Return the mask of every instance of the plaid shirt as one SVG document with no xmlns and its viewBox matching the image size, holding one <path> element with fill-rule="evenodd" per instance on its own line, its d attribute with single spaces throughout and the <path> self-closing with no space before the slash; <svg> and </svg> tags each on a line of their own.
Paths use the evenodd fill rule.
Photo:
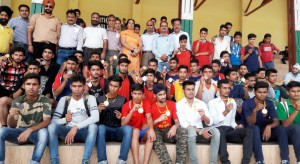
<svg viewBox="0 0 300 164">
<path fill-rule="evenodd" d="M 1 86 L 2 86 L 9 91 L 13 91 L 15 86 L 19 79 L 23 78 L 23 76 L 26 71 L 26 65 L 22 63 L 21 65 L 17 66 L 18 67 L 13 66 L 12 62 L 5 61 L 4 60 L 0 66 L 1 75 L 0 76 L 0 80 Z"/>
</svg>

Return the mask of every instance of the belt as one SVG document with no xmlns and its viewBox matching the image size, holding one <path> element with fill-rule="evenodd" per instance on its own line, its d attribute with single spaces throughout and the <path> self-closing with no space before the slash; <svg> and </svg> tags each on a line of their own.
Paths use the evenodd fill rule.
<svg viewBox="0 0 300 164">
<path fill-rule="evenodd" d="M 92 50 L 93 51 L 102 50 L 104 48 L 94 48 L 82 47 L 86 50 Z"/>
<path fill-rule="evenodd" d="M 34 43 L 41 44 L 53 45 L 57 45 L 48 41 L 44 41 L 46 42 L 36 42 Z"/>
<path fill-rule="evenodd" d="M 142 51 L 142 53 L 152 53 L 151 49 L 150 51 Z"/>
<path fill-rule="evenodd" d="M 76 47 L 59 47 L 59 49 L 70 50 L 76 50 Z"/>
</svg>

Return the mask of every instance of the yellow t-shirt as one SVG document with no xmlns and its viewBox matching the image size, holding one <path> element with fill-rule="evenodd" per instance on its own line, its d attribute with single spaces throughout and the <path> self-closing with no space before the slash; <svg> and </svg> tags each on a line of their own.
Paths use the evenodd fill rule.
<svg viewBox="0 0 300 164">
<path fill-rule="evenodd" d="M 13 29 L 9 28 L 11 27 L 5 26 L 0 25 L 0 53 L 9 53 L 9 46 L 11 42 L 12 44 L 13 38 Z"/>
<path fill-rule="evenodd" d="M 181 100 L 181 99 L 185 97 L 182 86 L 179 82 L 178 80 L 174 82 L 175 96 L 176 103 L 177 102 Z"/>
</svg>

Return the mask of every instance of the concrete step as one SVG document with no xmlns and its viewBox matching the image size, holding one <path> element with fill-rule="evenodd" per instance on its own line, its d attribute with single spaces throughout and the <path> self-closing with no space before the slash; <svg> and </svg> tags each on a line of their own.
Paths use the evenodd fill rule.
<svg viewBox="0 0 300 164">
<path fill-rule="evenodd" d="M 9 143 L 6 143 L 6 164 L 28 164 L 28 161 L 30 161 L 34 147 L 33 145 L 22 145 L 22 146 Z M 70 146 L 63 144 L 59 145 L 60 164 L 79 164 L 81 163 L 84 147 L 84 143 L 76 143 Z M 277 144 L 268 144 L 263 144 L 263 149 L 265 161 L 266 164 L 276 164 L 280 163 L 280 154 L 279 148 Z M 240 164 L 242 156 L 242 144 L 228 144 L 229 159 L 230 159 L 232 164 Z M 120 148 L 120 143 L 113 142 L 109 142 L 106 147 L 107 153 L 108 163 L 112 164 L 116 164 L 118 159 Z M 209 144 L 197 144 L 198 159 L 201 164 L 209 164 Z M 174 163 L 175 163 L 176 155 L 175 144 L 167 144 L 167 149 Z M 49 155 L 49 150 L 47 146 L 42 159 L 41 164 L 50 164 Z M 292 145 L 289 145 L 289 151 L 291 164 L 295 164 L 296 161 Z M 152 152 L 149 163 L 152 164 L 158 164 L 160 163 L 154 151 Z M 97 155 L 96 148 L 95 146 L 91 159 L 91 164 L 97 164 Z M 139 150 L 140 158 L 139 160 L 141 164 L 143 160 L 144 145 L 141 145 Z M 129 151 L 129 156 L 127 162 L 129 164 L 133 164 L 132 154 Z M 251 159 L 251 164 L 255 164 L 255 159 L 253 155 Z M 187 163 L 189 163 L 188 158 L 187 159 Z"/>
</svg>

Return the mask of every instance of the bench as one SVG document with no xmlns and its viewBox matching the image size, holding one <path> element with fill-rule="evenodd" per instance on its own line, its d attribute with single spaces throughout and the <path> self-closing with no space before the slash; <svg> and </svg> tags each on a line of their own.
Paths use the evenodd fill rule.
<svg viewBox="0 0 300 164">
<path fill-rule="evenodd" d="M 32 145 L 17 145 L 10 143 L 6 142 L 6 164 L 27 164 L 31 158 L 34 146 Z M 59 152 L 61 164 L 79 164 L 81 163 L 84 147 L 84 143 L 76 143 L 70 146 L 64 144 L 60 144 L 59 148 Z M 265 161 L 266 164 L 276 164 L 280 163 L 279 148 L 277 144 L 267 144 L 263 143 L 263 149 Z M 242 144 L 228 144 L 229 158 L 232 164 L 240 164 L 242 156 Z M 106 147 L 107 153 L 108 163 L 112 164 L 116 164 L 118 159 L 120 148 L 120 143 L 113 142 L 109 142 Z M 202 164 L 209 164 L 209 144 L 197 144 L 199 162 Z M 176 154 L 175 144 L 167 144 L 167 148 L 173 162 L 175 162 Z M 49 155 L 49 151 L 48 146 L 45 151 L 42 159 L 40 164 L 50 164 Z M 290 156 L 291 164 L 295 164 L 296 161 L 292 145 L 289 145 L 289 152 Z M 159 161 L 154 151 L 152 151 L 149 163 L 152 164 L 159 164 Z M 96 147 L 95 147 L 92 154 L 91 159 L 91 164 L 97 164 L 97 156 Z M 140 163 L 142 163 L 144 149 L 144 145 L 140 145 Z M 127 162 L 129 164 L 133 164 L 132 155 L 130 151 Z M 255 159 L 253 155 L 251 159 L 251 164 L 255 164 Z M 188 158 L 187 156 L 187 164 L 188 162 Z"/>
</svg>

